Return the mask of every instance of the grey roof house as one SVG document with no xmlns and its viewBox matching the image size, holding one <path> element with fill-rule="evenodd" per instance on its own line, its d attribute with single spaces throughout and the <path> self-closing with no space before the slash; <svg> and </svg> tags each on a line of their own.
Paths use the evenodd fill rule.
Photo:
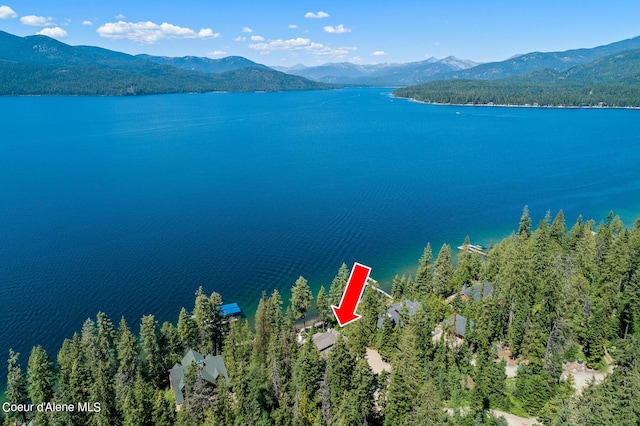
<svg viewBox="0 0 640 426">
<path fill-rule="evenodd" d="M 446 319 L 441 323 L 442 329 L 450 332 L 456 336 L 462 338 L 464 338 L 467 333 L 473 328 L 474 322 L 459 314 L 454 314 L 454 315 Z"/>
<path fill-rule="evenodd" d="M 476 283 L 472 286 L 465 286 L 459 294 L 462 298 L 467 299 L 480 300 L 488 296 L 492 293 L 493 289 L 492 285 L 488 282 L 481 283 Z"/>
<path fill-rule="evenodd" d="M 323 353 L 328 351 L 335 343 L 339 335 L 337 331 L 333 329 L 329 329 L 329 330 L 323 333 L 317 333 L 312 336 L 313 343 L 315 344 L 319 351 Z"/>
<path fill-rule="evenodd" d="M 421 306 L 419 302 L 415 302 L 407 300 L 406 301 L 393 304 L 386 312 L 385 315 L 391 318 L 391 320 L 394 326 L 397 325 L 402 326 L 405 325 L 401 323 L 400 312 L 404 304 L 406 306 L 409 317 L 414 316 L 417 311 Z M 382 328 L 384 323 L 384 315 L 383 317 L 378 318 L 377 325 L 378 328 Z"/>
<path fill-rule="evenodd" d="M 179 406 L 184 403 L 185 374 L 192 362 L 196 365 L 198 375 L 207 382 L 215 385 L 219 376 L 222 375 L 227 386 L 229 382 L 227 371 L 221 355 L 215 356 L 210 354 L 204 357 L 195 350 L 189 350 L 180 363 L 176 363 L 169 373 L 170 386 L 174 393 L 177 405 Z"/>
</svg>

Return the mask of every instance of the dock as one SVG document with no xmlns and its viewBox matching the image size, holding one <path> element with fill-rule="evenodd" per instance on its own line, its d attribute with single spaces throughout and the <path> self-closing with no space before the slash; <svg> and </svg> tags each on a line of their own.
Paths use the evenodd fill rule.
<svg viewBox="0 0 640 426">
<path fill-rule="evenodd" d="M 377 281 L 369 277 L 368 282 L 370 282 L 376 285 L 371 285 L 370 287 L 381 293 L 390 299 L 394 300 L 393 299 L 393 297 L 389 294 L 380 288 L 379 289 L 379 285 Z"/>
<path fill-rule="evenodd" d="M 238 304 L 236 303 L 231 303 L 229 304 L 221 305 L 219 308 L 221 316 L 223 317 L 227 317 L 238 316 L 242 314 L 242 312 Z"/>
<path fill-rule="evenodd" d="M 472 253 L 476 253 L 485 256 L 487 255 L 487 248 L 483 246 L 474 244 L 470 244 L 468 245 L 463 245 L 456 247 L 459 248 L 457 249 L 462 251 L 466 249 L 467 252 Z"/>
</svg>

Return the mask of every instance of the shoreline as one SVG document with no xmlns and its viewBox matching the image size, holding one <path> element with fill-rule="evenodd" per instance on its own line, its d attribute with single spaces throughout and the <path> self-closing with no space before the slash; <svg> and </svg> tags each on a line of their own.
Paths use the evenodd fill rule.
<svg viewBox="0 0 640 426">
<path fill-rule="evenodd" d="M 404 99 L 410 102 L 429 105 L 444 106 L 471 107 L 491 107 L 514 108 L 532 108 L 555 109 L 602 109 L 613 110 L 617 109 L 622 110 L 640 110 L 640 106 L 630 106 L 626 107 L 620 106 L 589 106 L 551 105 L 512 104 L 496 104 L 492 103 L 476 104 L 471 103 L 463 104 L 451 103 L 431 102 L 423 101 L 413 98 L 397 96 L 391 92 L 390 97 L 397 99 Z"/>
</svg>

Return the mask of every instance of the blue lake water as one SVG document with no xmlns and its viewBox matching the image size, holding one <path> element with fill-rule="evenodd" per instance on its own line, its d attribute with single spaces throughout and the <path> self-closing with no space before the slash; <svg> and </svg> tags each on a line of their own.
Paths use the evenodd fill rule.
<svg viewBox="0 0 640 426">
<path fill-rule="evenodd" d="M 536 223 L 548 211 L 563 209 L 570 227 L 579 214 L 601 221 L 612 208 L 629 226 L 640 213 L 640 111 L 431 106 L 392 98 L 386 89 L 349 89 L 321 92 L 180 95 L 118 98 L 51 97 L 0 98 L 0 360 L 5 359 L 9 346 L 21 352 L 25 365 L 31 346 L 41 343 L 54 358 L 63 339 L 80 330 L 84 320 L 104 310 L 116 324 L 122 314 L 136 328 L 142 315 L 153 313 L 158 319 L 176 321 L 181 307 L 192 308 L 196 288 L 219 292 L 226 302 L 238 302 L 247 313 L 253 310 L 263 290 L 279 289 L 286 301 L 298 275 L 306 276 L 314 290 L 329 283 L 342 263 L 360 262 L 373 267 L 372 276 L 387 286 L 395 273 L 413 273 L 426 242 L 431 242 L 435 254 L 444 241 L 457 246 L 468 233 L 473 241 L 490 245 L 516 229 L 523 206 L 528 205 Z"/>
</svg>

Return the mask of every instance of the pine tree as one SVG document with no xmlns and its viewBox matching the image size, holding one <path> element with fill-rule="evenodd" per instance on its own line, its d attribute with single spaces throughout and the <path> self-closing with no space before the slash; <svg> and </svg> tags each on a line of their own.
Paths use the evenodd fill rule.
<svg viewBox="0 0 640 426">
<path fill-rule="evenodd" d="M 436 294 L 440 296 L 446 296 L 452 292 L 452 285 L 451 281 L 453 274 L 453 270 L 451 262 L 451 247 L 444 243 L 441 249 L 434 264 L 433 289 Z"/>
<path fill-rule="evenodd" d="M 207 411 L 204 423 L 205 426 L 234 426 L 234 414 L 232 408 L 232 398 L 227 386 L 222 376 L 219 376 L 215 386 L 213 406 Z"/>
<path fill-rule="evenodd" d="M 128 426 L 149 425 L 153 425 L 153 419 L 152 414 L 154 390 L 147 382 L 145 382 L 141 375 L 138 375 L 135 381 L 131 392 L 128 394 L 123 407 L 123 425 Z"/>
<path fill-rule="evenodd" d="M 159 390 L 155 390 L 153 398 L 151 415 L 152 417 L 152 424 L 155 426 L 172 426 L 175 422 L 175 404 L 164 395 L 164 391 Z"/>
<path fill-rule="evenodd" d="M 79 402 L 85 402 L 89 400 L 89 390 L 91 383 L 91 376 L 86 361 L 86 356 L 84 352 L 81 337 L 78 333 L 74 333 L 72 340 L 65 339 L 57 358 L 58 370 L 57 393 L 55 397 L 56 402 L 68 404 L 76 404 Z M 86 419 L 83 414 L 76 411 L 70 412 L 53 413 L 52 417 L 52 421 L 62 424 L 83 424 Z"/>
<path fill-rule="evenodd" d="M 10 404 L 26 404 L 28 399 L 27 386 L 27 382 L 20 366 L 18 362 L 19 358 L 19 354 L 10 349 L 9 351 L 7 381 L 7 387 L 5 395 L 7 400 Z M 24 412 L 19 413 L 11 411 L 7 415 L 8 420 L 13 420 L 15 421 L 19 419 L 26 424 L 26 413 Z"/>
<path fill-rule="evenodd" d="M 477 262 L 477 254 L 473 254 L 469 252 L 470 240 L 469 236 L 466 236 L 462 246 L 463 248 L 459 252 L 457 258 L 456 267 L 451 279 L 453 288 L 457 290 L 461 288 L 466 284 L 468 284 L 477 276 L 479 271 L 476 270 Z"/>
<path fill-rule="evenodd" d="M 184 350 L 187 350 L 191 348 L 195 348 L 197 345 L 198 336 L 199 332 L 198 327 L 195 322 L 188 313 L 184 306 L 180 311 L 177 325 L 178 335 L 181 342 Z"/>
<path fill-rule="evenodd" d="M 427 380 L 421 387 L 415 402 L 415 409 L 408 413 L 406 425 L 419 426 L 434 426 L 443 424 L 443 418 L 442 403 L 440 399 L 436 388 L 431 380 Z"/>
<path fill-rule="evenodd" d="M 423 254 L 419 261 L 419 265 L 418 269 L 416 273 L 416 280 L 415 286 L 417 295 L 420 297 L 429 293 L 432 289 L 431 282 L 433 273 L 431 264 L 432 252 L 431 247 L 429 242 L 424 250 Z"/>
<path fill-rule="evenodd" d="M 335 418 L 337 414 L 337 410 L 340 405 L 346 391 L 351 388 L 352 382 L 352 376 L 355 364 L 355 360 L 349 351 L 344 338 L 340 335 L 331 349 L 328 358 L 329 369 L 327 378 L 330 391 L 331 405 L 334 409 L 333 416 Z"/>
<path fill-rule="evenodd" d="M 318 292 L 316 300 L 316 309 L 318 316 L 319 320 L 323 323 L 323 331 L 326 327 L 326 324 L 330 321 L 332 314 L 324 286 L 321 286 Z"/>
<path fill-rule="evenodd" d="M 146 380 L 158 387 L 166 378 L 167 365 L 165 365 L 166 361 L 162 359 L 162 354 L 159 339 L 158 324 L 153 315 L 147 315 L 142 317 L 140 328 L 141 351 L 140 351 L 143 376 Z"/>
<path fill-rule="evenodd" d="M 343 263 L 340 267 L 337 274 L 334 278 L 330 287 L 329 294 L 329 305 L 339 306 L 345 289 L 347 284 L 350 272 L 345 263 Z"/>
<path fill-rule="evenodd" d="M 401 279 L 399 275 L 395 275 L 395 276 L 392 282 L 392 292 L 391 292 L 394 299 L 402 300 L 405 296 L 405 280 Z"/>
<path fill-rule="evenodd" d="M 560 210 L 555 217 L 551 226 L 550 233 L 552 240 L 556 242 L 560 248 L 564 245 L 567 228 L 565 222 L 564 215 L 562 210 Z"/>
<path fill-rule="evenodd" d="M 532 227 L 532 221 L 530 216 L 528 206 L 525 206 L 520 220 L 518 231 L 518 236 L 525 239 L 531 235 Z"/>
<path fill-rule="evenodd" d="M 264 365 L 266 365 L 266 358 L 269 346 L 269 343 L 271 335 L 271 331 L 267 317 L 267 304 L 266 295 L 263 291 L 262 297 L 259 301 L 255 316 L 255 336 L 253 348 L 253 357 L 259 362 Z"/>
<path fill-rule="evenodd" d="M 112 377 L 114 376 L 117 369 L 117 362 L 115 354 L 115 331 L 111 320 L 104 312 L 99 312 L 97 315 L 97 342 L 100 360 L 104 363 L 105 373 Z"/>
<path fill-rule="evenodd" d="M 44 402 L 51 402 L 53 395 L 53 385 L 54 381 L 53 370 L 53 363 L 44 349 L 40 346 L 36 346 L 32 350 L 28 363 L 27 373 L 28 393 L 32 403 L 37 404 Z"/>
<path fill-rule="evenodd" d="M 427 378 L 425 368 L 425 355 L 421 348 L 422 342 L 417 332 L 420 328 L 418 322 L 412 319 L 410 323 L 402 329 L 397 353 L 391 365 L 402 365 L 402 368 L 393 368 L 386 396 L 387 397 L 384 415 L 384 425 L 400 425 L 407 424 L 411 413 L 415 411 L 417 401 L 423 386 Z"/>
<path fill-rule="evenodd" d="M 32 404 L 48 403 L 52 401 L 53 397 L 53 388 L 54 382 L 53 363 L 45 351 L 41 346 L 35 346 L 32 350 L 28 363 L 27 372 L 28 394 Z M 36 412 L 36 416 L 34 420 L 34 424 L 47 424 L 47 417 L 45 413 L 41 412 Z"/>
<path fill-rule="evenodd" d="M 303 319 L 304 325 L 306 328 L 306 311 L 310 308 L 311 304 L 312 295 L 306 279 L 301 276 L 296 281 L 295 285 L 292 289 L 291 304 L 296 319 Z"/>
</svg>

